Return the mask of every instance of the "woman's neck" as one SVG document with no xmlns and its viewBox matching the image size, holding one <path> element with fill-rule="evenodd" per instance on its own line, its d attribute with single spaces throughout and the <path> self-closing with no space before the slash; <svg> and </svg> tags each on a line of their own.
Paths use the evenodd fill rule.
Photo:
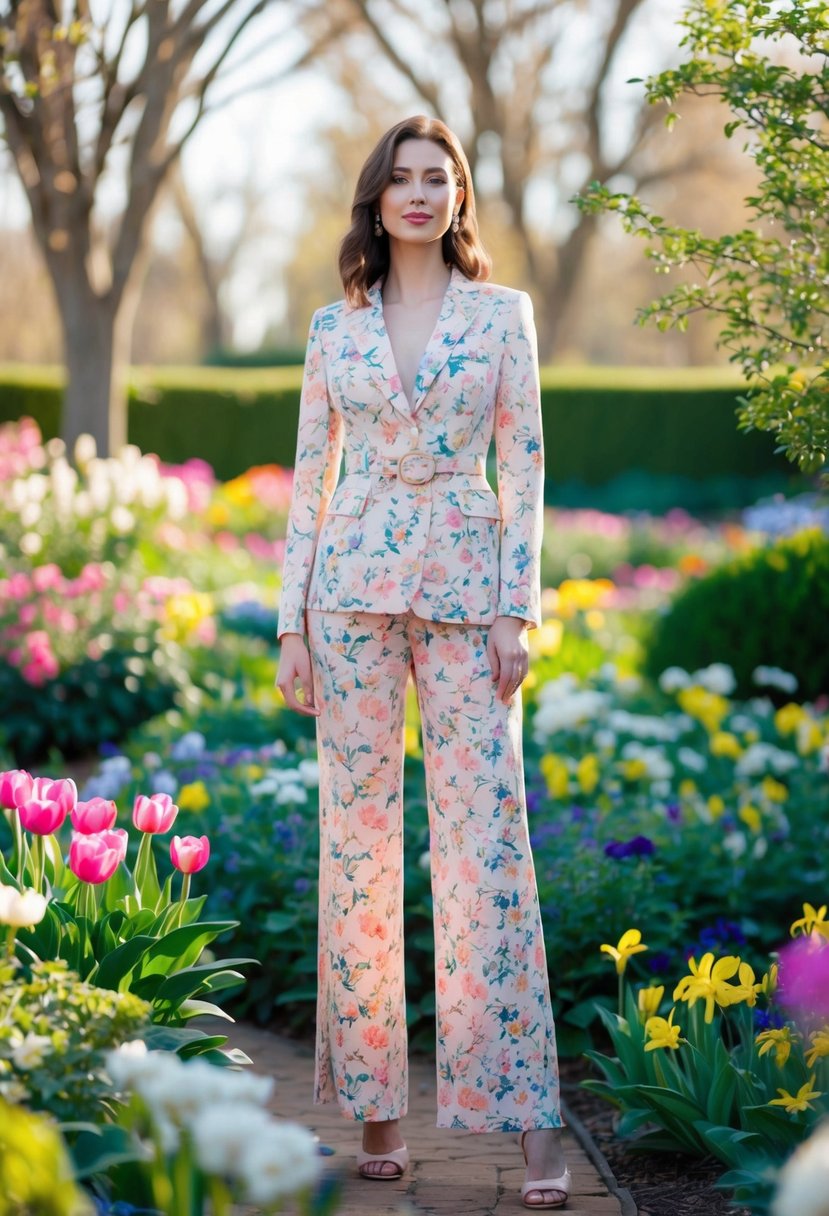
<svg viewBox="0 0 829 1216">
<path fill-rule="evenodd" d="M 405 305 L 415 305 L 444 294 L 450 280 L 451 270 L 443 260 L 442 242 L 436 241 L 425 247 L 392 240 L 390 252 L 390 265 L 383 287 L 383 298 L 385 303 L 401 303 Z"/>
</svg>

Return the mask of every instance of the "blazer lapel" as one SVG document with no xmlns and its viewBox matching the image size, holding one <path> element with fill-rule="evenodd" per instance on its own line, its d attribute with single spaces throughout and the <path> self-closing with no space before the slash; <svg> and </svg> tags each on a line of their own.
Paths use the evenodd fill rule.
<svg viewBox="0 0 829 1216">
<path fill-rule="evenodd" d="M 372 379 L 394 408 L 407 418 L 411 419 L 411 409 L 406 399 L 396 367 L 384 320 L 382 308 L 381 285 L 379 280 L 369 289 L 370 305 L 352 310 L 347 316 L 347 327 L 350 335 L 361 356 L 362 362 Z"/>
<path fill-rule="evenodd" d="M 435 379 L 451 357 L 453 349 L 466 332 L 479 306 L 478 284 L 466 278 L 457 267 L 453 267 L 437 323 L 423 354 L 415 381 L 414 399 L 411 403 L 407 401 L 395 363 L 382 311 L 381 280 L 377 281 L 369 290 L 370 305 L 347 313 L 347 328 L 368 373 L 393 407 L 409 419 L 422 402 Z"/>
<path fill-rule="evenodd" d="M 480 299 L 476 282 L 467 279 L 457 267 L 453 267 L 440 314 L 434 331 L 422 356 L 415 382 L 414 399 L 411 411 L 416 411 L 424 399 L 436 377 L 450 359 L 454 348 L 466 332 L 479 306 Z"/>
</svg>

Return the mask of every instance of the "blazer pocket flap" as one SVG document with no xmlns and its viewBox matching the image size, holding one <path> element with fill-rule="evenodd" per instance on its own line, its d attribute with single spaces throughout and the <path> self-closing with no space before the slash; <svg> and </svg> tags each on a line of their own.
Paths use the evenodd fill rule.
<svg viewBox="0 0 829 1216">
<path fill-rule="evenodd" d="M 343 483 L 335 490 L 327 513 L 335 515 L 359 516 L 365 511 L 371 490 L 370 479 L 366 478 L 359 481 L 355 479 L 353 483 Z"/>
<path fill-rule="evenodd" d="M 458 492 L 458 504 L 461 511 L 467 516 L 480 516 L 496 520 L 501 520 L 501 513 L 497 499 L 492 491 L 485 491 L 472 488 L 466 488 Z"/>
</svg>

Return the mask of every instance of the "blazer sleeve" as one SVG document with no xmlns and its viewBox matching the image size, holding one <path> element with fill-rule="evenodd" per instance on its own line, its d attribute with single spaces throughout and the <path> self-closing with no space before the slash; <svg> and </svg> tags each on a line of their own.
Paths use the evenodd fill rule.
<svg viewBox="0 0 829 1216">
<path fill-rule="evenodd" d="M 328 392 L 324 355 L 321 339 L 322 310 L 317 310 L 312 318 L 306 352 L 301 396 L 292 494 L 283 567 L 277 639 L 287 632 L 305 633 L 305 608 L 319 530 L 337 482 L 343 445 L 341 416 L 331 405 Z"/>
<path fill-rule="evenodd" d="M 532 303 L 527 293 L 519 292 L 506 335 L 495 405 L 495 438 L 499 503 L 502 517 L 500 548 L 500 583 L 498 615 L 522 617 L 531 629 L 541 624 L 540 562 L 543 527 L 543 500 L 544 466 L 537 342 Z"/>
</svg>

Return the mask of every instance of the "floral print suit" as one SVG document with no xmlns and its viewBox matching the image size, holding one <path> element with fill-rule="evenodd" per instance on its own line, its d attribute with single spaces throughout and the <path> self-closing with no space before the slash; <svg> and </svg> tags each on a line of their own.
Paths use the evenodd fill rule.
<svg viewBox="0 0 829 1216">
<path fill-rule="evenodd" d="M 543 459 L 535 334 L 529 296 L 503 287 L 468 280 L 454 267 L 436 327 L 419 366 L 412 403 L 403 394 L 384 324 L 379 283 L 371 289 L 369 307 L 352 310 L 341 302 L 317 311 L 312 322 L 304 377 L 278 632 L 307 632 L 313 667 L 320 767 L 320 899 L 316 1101 L 337 1100 L 348 1118 L 397 1119 L 407 1112 L 407 1076 L 402 903 L 402 786 L 405 689 L 413 674 L 422 722 L 430 822 L 437 986 L 438 1125 L 484 1132 L 560 1126 L 558 1072 L 542 929 L 528 832 L 522 763 L 520 694 L 500 702 L 486 652 L 488 628 L 500 614 L 539 624 Z M 497 496 L 484 478 L 486 454 L 494 435 L 498 478 Z M 336 484 L 344 452 L 346 474 Z"/>
</svg>

